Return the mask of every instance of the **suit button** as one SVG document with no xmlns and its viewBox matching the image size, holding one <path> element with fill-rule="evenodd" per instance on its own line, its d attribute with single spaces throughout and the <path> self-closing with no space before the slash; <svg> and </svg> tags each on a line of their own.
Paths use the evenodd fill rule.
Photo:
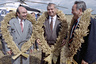
<svg viewBox="0 0 96 64">
<path fill-rule="evenodd" d="M 17 40 L 17 37 L 16 38 Z"/>
</svg>

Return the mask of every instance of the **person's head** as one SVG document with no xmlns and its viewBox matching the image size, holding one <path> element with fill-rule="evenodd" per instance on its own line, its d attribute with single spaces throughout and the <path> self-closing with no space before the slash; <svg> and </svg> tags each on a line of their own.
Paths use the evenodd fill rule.
<svg viewBox="0 0 96 64">
<path fill-rule="evenodd" d="M 35 17 L 35 13 L 33 12 L 30 14 L 34 17 Z"/>
<path fill-rule="evenodd" d="M 9 10 L 9 12 L 13 12 L 13 10 Z"/>
<path fill-rule="evenodd" d="M 80 18 L 78 17 L 82 15 L 82 14 L 86 9 L 86 3 L 83 1 L 75 1 L 75 2 L 72 8 L 72 14 L 73 14 L 75 19 L 76 19 Z"/>
<path fill-rule="evenodd" d="M 27 18 L 27 11 L 24 7 L 20 6 L 17 8 L 16 14 L 19 18 L 23 20 Z"/>
<path fill-rule="evenodd" d="M 52 17 L 56 15 L 56 9 L 57 11 L 56 6 L 54 3 L 49 3 L 47 7 L 47 9 L 48 15 Z"/>
<path fill-rule="evenodd" d="M 37 15 L 38 16 L 40 16 L 39 12 Z"/>
</svg>

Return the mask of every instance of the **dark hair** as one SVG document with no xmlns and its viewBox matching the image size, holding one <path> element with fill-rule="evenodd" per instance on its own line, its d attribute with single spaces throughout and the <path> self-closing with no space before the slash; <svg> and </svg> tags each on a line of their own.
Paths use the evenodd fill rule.
<svg viewBox="0 0 96 64">
<path fill-rule="evenodd" d="M 9 12 L 13 12 L 13 10 L 9 10 Z"/>
<path fill-rule="evenodd" d="M 31 14 L 35 14 L 33 11 Z"/>
<path fill-rule="evenodd" d="M 21 6 L 19 6 L 16 11 L 16 16 L 18 16 L 17 13 L 21 14 L 20 13 L 19 8 Z"/>
<path fill-rule="evenodd" d="M 86 9 L 86 3 L 83 1 L 75 1 L 74 5 L 75 3 L 77 5 L 76 8 L 77 10 L 82 9 L 82 11 L 83 13 Z"/>
<path fill-rule="evenodd" d="M 16 16 L 18 16 L 17 13 L 19 13 L 20 15 L 19 7 L 23 7 L 26 8 L 20 4 L 16 11 Z"/>
<path fill-rule="evenodd" d="M 54 5 L 54 8 L 56 8 L 56 4 L 52 3 L 48 3 L 47 9 L 48 7 L 49 6 Z"/>
</svg>

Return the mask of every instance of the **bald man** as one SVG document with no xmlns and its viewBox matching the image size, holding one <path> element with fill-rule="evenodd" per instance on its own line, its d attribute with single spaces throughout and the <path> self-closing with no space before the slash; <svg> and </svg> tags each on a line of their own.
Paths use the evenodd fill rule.
<svg viewBox="0 0 96 64">
<path fill-rule="evenodd" d="M 21 49 L 22 45 L 29 40 L 32 34 L 32 24 L 29 20 L 25 19 L 27 18 L 27 11 L 24 7 L 20 6 L 17 8 L 16 15 L 17 15 L 16 18 L 12 18 L 9 22 L 9 23 L 11 26 L 9 29 L 11 34 L 13 38 L 13 40 L 18 48 Z M 29 64 L 29 58 L 30 57 L 26 58 L 22 56 L 20 56 L 14 60 L 13 58 L 12 60 L 12 64 L 20 64 L 20 63 L 22 59 L 22 64 Z M 7 47 L 6 48 L 8 54 L 13 56 L 14 55 L 11 50 Z M 29 52 L 31 49 L 31 48 L 25 53 L 29 54 Z M 21 24 L 22 22 L 22 26 Z"/>
</svg>

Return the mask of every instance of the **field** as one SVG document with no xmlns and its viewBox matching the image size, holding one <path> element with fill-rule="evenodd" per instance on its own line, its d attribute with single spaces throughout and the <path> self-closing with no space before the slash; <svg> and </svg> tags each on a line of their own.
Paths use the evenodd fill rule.
<svg viewBox="0 0 96 64">
<path fill-rule="evenodd" d="M 36 51 L 36 49 L 34 49 L 34 51 L 30 54 L 31 56 L 30 60 L 30 64 L 40 64 L 41 58 L 41 49 L 39 45 L 40 51 Z M 0 64 L 11 64 L 11 57 L 9 56 L 4 55 L 2 52 L 2 45 L 0 41 Z M 72 18 L 72 15 L 66 15 L 68 23 L 69 26 Z M 94 15 L 91 16 L 94 18 L 94 16 L 96 16 L 96 15 Z"/>
</svg>

